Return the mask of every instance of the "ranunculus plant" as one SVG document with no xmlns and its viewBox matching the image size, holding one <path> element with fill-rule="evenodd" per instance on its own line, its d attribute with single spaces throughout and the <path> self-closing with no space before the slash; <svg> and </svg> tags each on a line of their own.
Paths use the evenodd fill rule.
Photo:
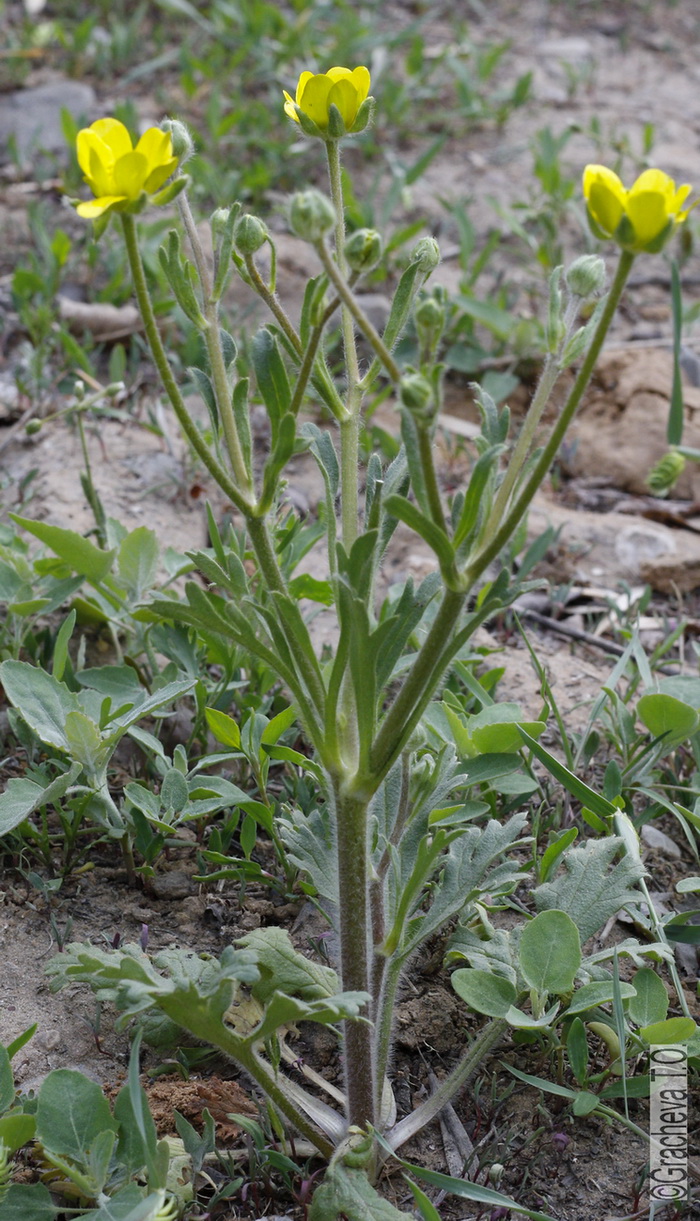
<svg viewBox="0 0 700 1221">
<path fill-rule="evenodd" d="M 208 436 L 191 417 L 168 359 L 147 290 L 135 216 L 177 167 L 169 132 L 148 131 L 135 146 L 122 126 L 105 118 L 78 136 L 79 161 L 96 200 L 77 206 L 86 218 L 115 213 L 124 237 L 147 338 L 170 403 L 196 454 L 237 514 L 237 531 L 193 557 L 202 575 L 182 596 L 146 600 L 141 613 L 186 624 L 223 647 L 244 649 L 276 673 L 305 737 L 320 803 L 310 814 L 288 811 L 275 830 L 290 857 L 308 878 L 338 935 L 338 961 L 322 968 L 299 953 L 282 930 L 257 931 L 215 963 L 160 972 L 143 953 L 73 946 L 55 967 L 61 980 L 87 979 L 132 1015 L 153 1007 L 235 1059 L 297 1129 L 333 1162 L 328 1182 L 317 1194 L 310 1217 L 355 1216 L 359 1199 L 370 1216 L 376 1200 L 369 1182 L 378 1160 L 433 1120 L 511 1025 L 545 1030 L 572 1013 L 574 987 L 613 976 L 581 956 L 581 944 L 610 914 L 635 899 L 641 864 L 614 806 L 583 796 L 622 837 L 605 837 L 605 852 L 580 856 L 534 893 L 539 912 L 530 935 L 510 939 L 499 967 L 486 915 L 525 876 L 512 852 L 528 838 L 524 813 L 499 824 L 463 802 L 471 782 L 464 768 L 482 753 L 513 754 L 526 740 L 533 750 L 543 723 L 525 723 L 516 705 L 488 706 L 463 719 L 438 698 L 445 676 L 480 624 L 511 603 L 521 589 L 503 557 L 548 471 L 584 393 L 637 251 L 658 249 L 687 214 L 686 193 L 658 170 L 647 171 L 628 192 L 605 167 L 588 166 L 583 189 L 594 231 L 622 248 L 607 294 L 602 259 L 588 255 L 551 276 L 545 367 L 516 443 L 509 442 L 509 413 L 478 390 L 482 421 L 469 480 L 450 497 L 443 493 L 435 463 L 435 434 L 441 408 L 441 366 L 435 362 L 445 315 L 443 298 L 425 288 L 440 259 L 437 244 L 430 236 L 417 243 L 400 277 L 383 331 L 368 318 L 355 288 L 382 257 L 382 238 L 372 230 L 345 233 L 340 158 L 340 139 L 364 128 L 372 108 L 368 69 L 335 67 L 324 73 L 302 72 L 294 99 L 285 93 L 284 112 L 326 150 L 331 196 L 304 190 L 289 201 L 290 225 L 317 253 L 323 272 L 308 283 L 298 326 L 274 290 L 274 241 L 263 220 L 231 207 L 212 216 L 213 266 L 204 252 L 181 175 L 172 180 L 180 219 L 160 254 L 175 299 L 201 333 L 207 360 L 196 377 L 210 410 Z M 393 1011 L 411 956 L 457 917 L 462 921 L 451 959 L 464 961 L 455 986 L 470 1007 L 491 1017 L 479 1036 L 457 1053 L 454 1069 L 412 1115 L 397 1118 L 392 1083 Z M 324 479 L 327 574 L 325 582 L 295 577 L 295 536 L 281 506 L 285 467 L 299 450 L 310 451 Z M 280 1050 L 283 1029 L 300 1020 L 342 1025 L 344 1105 L 322 1101 L 286 1070 Z M 245 376 L 239 368 L 235 340 L 220 325 L 219 306 L 229 276 L 236 272 L 264 300 L 272 317 L 249 344 Z M 380 602 L 377 577 L 398 522 L 422 539 L 436 558 L 433 574 Z M 394 393 L 403 446 L 388 466 L 375 453 L 363 466 L 359 441 L 366 403 L 387 380 Z M 319 657 L 303 596 L 334 607 L 338 632 L 332 656 Z M 253 456 L 250 407 L 261 401 L 269 418 L 270 448 L 262 469 Z M 561 371 L 574 363 L 577 369 L 563 405 L 542 438 L 543 411 Z M 402 367 L 396 345 L 412 317 L 423 341 L 419 367 Z M 334 377 L 326 353 L 327 337 L 341 327 L 343 374 Z M 583 877 L 594 879 L 610 902 L 582 899 Z M 572 948 L 547 966 L 551 937 Z M 611 981 L 589 994 L 606 1004 L 615 993 Z M 479 1201 L 509 1206 L 508 1198 L 480 1189 Z M 261 248 L 272 249 L 272 274 L 262 271 Z M 567 860 L 565 845 L 547 867 L 553 871 Z M 318 403 L 324 405 L 326 426 L 312 422 Z M 382 1218 L 404 1215 L 382 1203 Z"/>
</svg>

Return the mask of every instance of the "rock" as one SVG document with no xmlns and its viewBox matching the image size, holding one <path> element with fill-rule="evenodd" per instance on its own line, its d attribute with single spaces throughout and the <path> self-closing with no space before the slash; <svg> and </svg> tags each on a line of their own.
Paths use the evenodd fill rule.
<svg viewBox="0 0 700 1221">
<path fill-rule="evenodd" d="M 607 480 L 619 489 L 648 496 L 647 480 L 650 470 L 668 450 L 666 437 L 673 372 L 672 355 L 667 349 L 631 350 L 605 352 L 597 364 L 591 386 L 568 435 L 567 444 L 574 443 L 570 465 L 573 475 Z M 683 445 L 700 449 L 700 388 L 684 385 L 683 392 L 685 413 L 683 437 Z M 700 466 L 689 461 L 674 490 L 674 495 L 682 499 L 700 499 Z"/>
<path fill-rule="evenodd" d="M 674 859 L 680 859 L 682 855 L 681 850 L 677 844 L 667 835 L 656 827 L 646 824 L 641 828 L 641 838 L 647 846 L 667 857 Z"/>
<path fill-rule="evenodd" d="M 670 531 L 663 531 L 649 526 L 645 523 L 635 523 L 620 531 L 616 536 L 614 541 L 615 553 L 621 564 L 628 570 L 638 571 L 644 562 L 656 560 L 660 557 L 666 557 L 676 552 L 675 541 Z"/>
<path fill-rule="evenodd" d="M 96 105 L 96 96 L 92 87 L 82 82 L 67 80 L 59 80 L 4 95 L 0 112 L 0 162 L 9 161 L 9 141 L 14 140 L 17 156 L 22 163 L 29 163 L 38 151 L 59 155 L 63 161 L 67 158 L 67 150 L 61 122 L 61 109 L 67 110 L 73 118 L 90 120 Z"/>
<path fill-rule="evenodd" d="M 170 900 L 187 898 L 193 894 L 195 886 L 189 875 L 183 871 L 175 870 L 170 872 L 156 875 L 152 880 L 152 891 L 157 898 Z"/>
</svg>

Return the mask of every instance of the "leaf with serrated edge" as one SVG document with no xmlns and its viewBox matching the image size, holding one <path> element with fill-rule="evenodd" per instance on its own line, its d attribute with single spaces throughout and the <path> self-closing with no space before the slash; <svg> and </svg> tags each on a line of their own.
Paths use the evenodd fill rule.
<svg viewBox="0 0 700 1221">
<path fill-rule="evenodd" d="M 564 869 L 554 881 L 542 884 L 534 892 L 535 905 L 539 911 L 555 909 L 566 912 L 571 917 L 578 928 L 582 944 L 597 932 L 619 910 L 630 904 L 639 902 L 640 896 L 633 888 L 643 875 L 643 870 L 627 854 L 613 867 L 611 862 L 622 846 L 622 841 L 615 836 L 590 841 L 569 851 L 564 859 Z"/>
</svg>

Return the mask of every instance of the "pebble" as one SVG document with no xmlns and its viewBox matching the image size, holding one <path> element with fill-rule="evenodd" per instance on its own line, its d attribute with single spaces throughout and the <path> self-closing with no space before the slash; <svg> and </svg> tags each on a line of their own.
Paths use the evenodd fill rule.
<svg viewBox="0 0 700 1221">
<path fill-rule="evenodd" d="M 152 881 L 152 891 L 158 899 L 180 899 L 193 895 L 194 885 L 189 875 L 183 871 L 175 870 L 170 872 L 156 875 Z"/>
<path fill-rule="evenodd" d="M 647 846 L 659 852 L 665 856 L 674 859 L 680 859 L 682 855 L 680 847 L 666 834 L 653 826 L 648 825 L 644 825 L 641 830 L 641 838 Z"/>
<path fill-rule="evenodd" d="M 30 162 L 37 150 L 60 155 L 67 161 L 67 148 L 61 121 L 61 112 L 64 108 L 77 120 L 90 118 L 96 106 L 96 96 L 92 87 L 82 82 L 67 80 L 58 80 L 53 82 L 4 94 L 0 111 L 0 161 L 9 161 L 9 141 L 14 140 L 17 156 L 22 163 Z"/>
</svg>

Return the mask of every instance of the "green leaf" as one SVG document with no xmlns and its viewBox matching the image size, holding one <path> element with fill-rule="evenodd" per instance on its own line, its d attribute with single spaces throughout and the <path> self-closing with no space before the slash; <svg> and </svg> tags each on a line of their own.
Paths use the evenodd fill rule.
<svg viewBox="0 0 700 1221">
<path fill-rule="evenodd" d="M 519 732 L 524 741 L 536 757 L 540 760 L 555 779 L 559 780 L 563 787 L 602 819 L 611 818 L 614 814 L 617 808 L 583 782 L 524 730 L 521 726 Z"/>
<path fill-rule="evenodd" d="M 69 771 L 59 776 L 45 787 L 33 780 L 14 778 L 8 781 L 5 792 L 0 795 L 0 837 L 12 830 L 42 806 L 54 804 L 60 800 L 80 773 L 81 767 L 78 763 L 72 765 Z"/>
<path fill-rule="evenodd" d="M 9 514 L 12 520 L 44 543 L 76 572 L 85 577 L 93 584 L 99 584 L 111 570 L 115 555 L 115 550 L 105 552 L 78 533 L 42 522 L 30 520 L 15 514 Z"/>
<path fill-rule="evenodd" d="M 58 1212 L 46 1187 L 42 1184 L 11 1184 L 2 1200 L 2 1221 L 54 1221 Z"/>
<path fill-rule="evenodd" d="M 207 723 L 218 742 L 235 750 L 239 750 L 241 741 L 239 726 L 233 718 L 218 709 L 206 708 L 205 715 Z"/>
<path fill-rule="evenodd" d="M 650 968 L 643 968 L 636 972 L 633 981 L 635 994 L 628 1007 L 628 1014 L 632 1021 L 639 1026 L 646 1027 L 665 1020 L 669 1004 L 669 999 L 664 984 L 656 972 Z"/>
<path fill-rule="evenodd" d="M 241 944 L 255 952 L 261 980 L 252 988 L 254 997 L 264 1005 L 277 990 L 292 996 L 297 996 L 306 1001 L 335 996 L 338 988 L 337 974 L 332 968 L 315 963 L 294 949 L 289 934 L 282 928 L 270 927 L 255 930 L 239 940 Z"/>
<path fill-rule="evenodd" d="M 67 748 L 72 758 L 81 764 L 94 782 L 102 773 L 112 752 L 112 745 L 102 737 L 99 727 L 81 710 L 69 712 L 65 719 L 65 733 Z"/>
<path fill-rule="evenodd" d="M 152 529 L 143 526 L 135 529 L 126 536 L 119 547 L 117 561 L 119 578 L 126 588 L 129 595 L 136 600 L 142 599 L 144 595 L 154 584 L 157 573 L 160 549 L 156 534 Z"/>
<path fill-rule="evenodd" d="M 384 505 L 386 512 L 402 521 L 423 538 L 433 550 L 442 568 L 449 568 L 454 563 L 455 553 L 454 548 L 446 533 L 432 521 L 415 505 L 405 497 L 397 494 L 392 494 L 386 498 Z"/>
<path fill-rule="evenodd" d="M 611 868 L 612 860 L 622 847 L 622 841 L 615 836 L 597 840 L 588 840 L 581 846 L 570 850 L 564 858 L 564 871 L 552 882 L 545 883 L 536 888 L 533 894 L 537 911 L 556 909 L 567 913 L 577 926 L 582 944 L 604 926 L 608 919 L 625 906 L 639 902 L 639 893 L 632 888 L 644 873 L 639 864 L 626 855 Z"/>
<path fill-rule="evenodd" d="M 104 1131 L 117 1132 L 118 1125 L 111 1113 L 109 1105 L 99 1085 L 75 1070 L 57 1069 L 49 1073 L 40 1087 L 37 1109 L 37 1138 L 47 1150 L 60 1156 L 69 1158 L 80 1164 L 86 1159 L 97 1134 Z"/>
<path fill-rule="evenodd" d="M 13 1104 L 15 1097 L 15 1090 L 13 1074 L 10 1062 L 10 1057 L 6 1048 L 0 1044 L 0 1113 L 6 1111 Z"/>
<path fill-rule="evenodd" d="M 365 1171 L 345 1166 L 339 1158 L 329 1166 L 322 1184 L 315 1190 L 307 1221 L 336 1221 L 340 1217 L 345 1217 L 347 1221 L 404 1221 L 413 1215 L 398 1210 L 387 1200 L 379 1195 L 370 1183 Z"/>
<path fill-rule="evenodd" d="M 566 1047 L 568 1059 L 577 1082 L 582 1085 L 587 1079 L 588 1054 L 588 1047 L 586 1029 L 581 1019 L 577 1017 L 571 1024 L 566 1039 Z"/>
<path fill-rule="evenodd" d="M 65 751 L 69 749 L 64 727 L 66 718 L 70 713 L 79 711 L 77 697 L 62 683 L 58 682 L 55 678 L 39 668 L 24 662 L 9 660 L 0 664 L 0 680 L 11 703 L 17 707 L 23 718 L 40 740 Z"/>
<path fill-rule="evenodd" d="M 696 1024 L 691 1018 L 677 1017 L 654 1023 L 639 1029 L 637 1033 L 646 1042 L 653 1045 L 665 1045 L 679 1043 L 684 1043 L 691 1039 L 697 1030 Z"/>
<path fill-rule="evenodd" d="M 578 1117 L 584 1117 L 590 1114 L 596 1109 L 599 1104 L 599 1099 L 597 1095 L 589 1091 L 581 1091 L 576 1093 L 572 1105 L 573 1114 Z"/>
<path fill-rule="evenodd" d="M 52 674 L 58 681 L 62 679 L 68 657 L 68 644 L 75 626 L 77 614 L 74 608 L 64 620 L 56 636 L 53 653 L 52 668 Z"/>
<path fill-rule="evenodd" d="M 671 747 L 692 736 L 696 731 L 700 722 L 700 714 L 688 705 L 670 695 L 653 693 L 641 697 L 637 704 L 637 714 L 644 724 L 655 737 L 663 737 L 665 746 Z"/>
<path fill-rule="evenodd" d="M 541 858 L 538 869 L 539 881 L 547 882 L 555 870 L 560 859 L 578 836 L 578 828 L 572 827 L 558 835 L 548 846 Z"/>
<path fill-rule="evenodd" d="M 557 1221 L 548 1214 L 520 1205 L 509 1197 L 495 1190 L 469 1181 L 426 1169 L 401 1160 L 402 1168 L 414 1177 L 435 1187 L 444 1192 L 475 1203 L 496 1208 L 506 1208 L 528 1217 L 532 1221 Z M 373 1221 L 370 1216 L 366 1221 Z"/>
<path fill-rule="evenodd" d="M 523 927 L 520 942 L 520 970 L 526 982 L 540 993 L 563 995 L 572 990 L 575 976 L 581 964 L 581 951 L 578 930 L 570 916 L 559 910 L 548 910 L 542 912 Z"/>
<path fill-rule="evenodd" d="M 610 980 L 594 981 L 584 985 L 576 991 L 566 1010 L 567 1015 L 581 1013 L 593 1008 L 612 1002 L 614 995 L 614 982 L 611 977 Z M 621 981 L 619 986 L 622 999 L 629 999 L 635 996 L 635 988 L 630 984 Z"/>
<path fill-rule="evenodd" d="M 35 1137 L 36 1121 L 35 1116 L 27 1114 L 10 1114 L 0 1117 L 0 1142 L 11 1153 L 15 1152 Z"/>
<path fill-rule="evenodd" d="M 269 415 L 272 433 L 272 449 L 275 447 L 279 425 L 283 416 L 289 412 L 291 401 L 291 393 L 287 374 L 276 339 L 269 329 L 263 327 L 254 337 L 251 344 L 251 358 L 256 377 L 258 389 Z"/>
<path fill-rule="evenodd" d="M 684 422 L 684 400 L 680 360 L 681 350 L 683 318 L 683 304 L 678 264 L 675 258 L 671 260 L 671 288 L 673 327 L 673 375 L 667 427 L 667 441 L 669 445 L 678 445 L 682 441 Z"/>
<path fill-rule="evenodd" d="M 460 968 L 451 974 L 450 981 L 456 993 L 469 1007 L 477 1012 L 493 1017 L 503 1017 L 515 1003 L 517 996 L 515 987 L 509 980 L 482 970 L 470 968 Z"/>
</svg>

